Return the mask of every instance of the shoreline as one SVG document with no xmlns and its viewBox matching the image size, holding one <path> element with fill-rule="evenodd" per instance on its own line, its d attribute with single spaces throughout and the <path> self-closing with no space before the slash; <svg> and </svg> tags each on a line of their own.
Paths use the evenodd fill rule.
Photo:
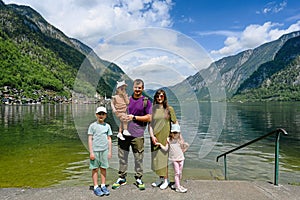
<svg viewBox="0 0 300 200">
<path fill-rule="evenodd" d="M 277 199 L 297 199 L 300 195 L 299 186 L 285 185 L 274 186 L 272 183 L 265 182 L 233 181 L 203 180 L 187 180 L 182 181 L 182 185 L 188 189 L 187 193 L 178 193 L 171 189 L 170 187 L 165 190 L 162 190 L 156 187 L 152 187 L 150 182 L 145 182 L 146 189 L 141 191 L 130 181 L 125 185 L 115 190 L 111 189 L 111 185 L 107 187 L 110 191 L 110 195 L 101 197 L 107 199 L 122 199 L 126 198 L 135 199 L 158 199 L 162 200 L 185 199 L 193 200 L 191 199 L 226 200 L 236 200 L 251 199 L 255 200 L 260 199 L 260 200 Z M 6 200 L 16 200 L 20 199 L 25 200 L 50 200 L 57 199 L 61 200 L 82 199 L 99 199 L 88 186 L 72 186 L 68 187 L 66 186 L 62 187 L 56 186 L 58 187 L 36 188 L 0 188 L 0 196 Z"/>
</svg>

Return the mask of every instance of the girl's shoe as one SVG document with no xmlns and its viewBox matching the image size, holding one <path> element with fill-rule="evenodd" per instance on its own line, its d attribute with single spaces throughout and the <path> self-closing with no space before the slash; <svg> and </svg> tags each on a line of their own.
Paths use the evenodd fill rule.
<svg viewBox="0 0 300 200">
<path fill-rule="evenodd" d="M 179 186 L 178 189 L 177 187 L 175 191 L 181 193 L 186 193 L 187 191 L 187 189 L 182 186 Z"/>
<path fill-rule="evenodd" d="M 124 130 L 123 133 L 123 135 L 127 136 L 131 136 L 130 132 L 128 130 Z"/>
<path fill-rule="evenodd" d="M 164 179 L 163 178 L 159 178 L 157 181 L 152 183 L 151 185 L 154 187 L 158 187 L 163 183 Z"/>
<path fill-rule="evenodd" d="M 122 140 L 126 140 L 125 139 L 122 134 L 122 133 L 119 132 L 117 135 L 118 138 Z"/>
</svg>

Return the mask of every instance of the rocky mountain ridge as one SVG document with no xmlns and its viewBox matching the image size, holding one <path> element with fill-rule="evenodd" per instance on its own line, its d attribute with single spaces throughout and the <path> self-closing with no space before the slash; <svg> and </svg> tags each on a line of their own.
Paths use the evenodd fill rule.
<svg viewBox="0 0 300 200">
<path fill-rule="evenodd" d="M 297 31 L 284 35 L 277 40 L 264 44 L 254 49 L 251 49 L 244 51 L 232 56 L 225 57 L 211 64 L 208 68 L 201 70 L 194 75 L 189 77 L 184 81 L 169 88 L 180 93 L 185 90 L 183 86 L 188 84 L 192 88 L 187 96 L 192 95 L 194 92 L 200 100 L 210 100 L 210 95 L 207 87 L 211 84 L 217 84 L 217 87 L 224 87 L 226 94 L 226 98 L 230 99 L 234 96 L 239 95 L 244 92 L 245 93 L 251 89 L 255 89 L 261 86 L 266 79 L 270 81 L 270 77 L 281 70 L 286 69 L 292 61 L 299 58 L 300 52 L 298 48 L 293 48 L 293 45 L 284 45 L 293 41 L 299 40 L 300 31 Z M 274 61 L 274 60 L 280 51 L 284 51 L 286 56 L 287 57 L 280 57 L 281 61 L 279 61 L 285 65 L 275 69 L 266 77 L 261 76 L 260 70 L 264 67 L 266 63 Z M 257 84 L 253 84 L 250 88 L 244 85 L 248 82 L 257 82 Z M 269 68 L 275 68 L 271 64 Z M 260 81 L 256 80 L 259 76 Z M 283 59 L 289 59 L 285 62 Z M 218 77 L 218 82 L 216 79 Z M 252 98 L 251 100 L 256 100 Z M 258 100 L 260 100 L 258 96 Z"/>
</svg>

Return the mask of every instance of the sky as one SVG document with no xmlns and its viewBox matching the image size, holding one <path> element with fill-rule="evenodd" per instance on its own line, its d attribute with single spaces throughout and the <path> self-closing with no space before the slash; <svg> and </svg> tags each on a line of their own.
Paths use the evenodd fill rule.
<svg viewBox="0 0 300 200">
<path fill-rule="evenodd" d="M 13 3 L 21 5 L 28 5 L 37 11 L 50 23 L 65 33 L 68 37 L 75 38 L 93 48 L 100 58 L 116 63 L 127 74 L 133 79 L 141 78 L 153 88 L 163 86 L 173 85 L 194 74 L 201 69 L 206 68 L 213 62 L 227 56 L 234 55 L 242 51 L 255 48 L 264 43 L 277 39 L 284 34 L 300 30 L 300 0 L 253 0 L 249 1 L 233 0 L 220 1 L 212 0 L 61 0 L 4 0 L 5 4 Z"/>
</svg>

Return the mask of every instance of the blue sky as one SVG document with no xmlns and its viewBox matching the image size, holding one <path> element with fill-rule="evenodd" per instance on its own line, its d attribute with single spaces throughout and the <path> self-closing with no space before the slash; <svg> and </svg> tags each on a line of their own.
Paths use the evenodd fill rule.
<svg viewBox="0 0 300 200">
<path fill-rule="evenodd" d="M 207 1 L 191 1 L 177 0 L 174 9 L 170 12 L 174 19 L 174 23 L 172 28 L 180 31 L 190 36 L 202 45 L 208 52 L 217 51 L 227 46 L 225 43 L 229 37 L 236 37 L 238 42 L 243 43 L 239 49 L 233 50 L 223 54 L 220 54 L 217 58 L 236 53 L 243 50 L 256 47 L 263 43 L 277 38 L 277 35 L 281 35 L 289 31 L 299 30 L 300 10 L 300 1 L 283 0 L 277 1 L 256 0 L 246 1 L 235 0 L 219 1 L 215 0 Z M 252 41 L 242 37 L 246 37 L 246 30 L 255 36 L 255 32 L 258 34 L 256 38 L 252 38 Z M 294 25 L 296 26 L 293 28 L 289 28 Z"/>
<path fill-rule="evenodd" d="M 252 49 L 264 43 L 277 39 L 282 35 L 290 32 L 300 30 L 300 0 L 276 0 L 272 1 L 262 0 L 252 0 L 248 1 L 234 0 L 219 1 L 213 0 L 118 0 L 114 1 L 108 0 L 45 0 L 41 1 L 35 0 L 4 0 L 5 4 L 12 3 L 28 5 L 39 12 L 47 21 L 61 30 L 68 36 L 78 39 L 95 50 L 101 58 L 115 62 L 132 78 L 144 78 L 149 84 L 158 86 L 172 85 L 195 73 L 199 70 L 206 67 L 212 62 L 226 56 L 233 55 L 247 49 Z"/>
</svg>

